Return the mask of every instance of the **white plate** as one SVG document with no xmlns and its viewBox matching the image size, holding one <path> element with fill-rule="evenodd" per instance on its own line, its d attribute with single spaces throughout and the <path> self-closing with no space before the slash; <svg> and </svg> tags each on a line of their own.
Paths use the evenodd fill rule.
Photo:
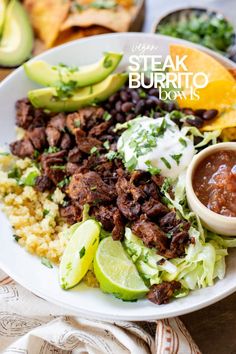
<svg viewBox="0 0 236 354">
<path fill-rule="evenodd" d="M 158 319 L 180 315 L 197 310 L 213 303 L 236 291 L 236 250 L 232 251 L 227 260 L 227 273 L 224 280 L 217 282 L 214 286 L 193 292 L 185 298 L 176 300 L 167 305 L 155 305 L 145 299 L 134 303 L 123 302 L 111 296 L 103 294 L 100 290 L 87 288 L 84 284 L 70 291 L 61 290 L 58 283 L 57 268 L 49 269 L 43 266 L 38 258 L 27 253 L 13 241 L 13 233 L 5 216 L 1 212 L 0 217 L 1 232 L 0 237 L 0 267 L 24 287 L 45 299 L 80 314 L 97 318 L 123 320 L 139 320 Z M 187 42 L 164 36 L 148 34 L 127 33 L 98 36 L 72 42 L 48 51 L 37 58 L 44 59 L 53 64 L 63 62 L 68 64 L 81 65 L 91 63 L 99 59 L 103 51 L 121 51 L 126 53 L 122 64 L 126 65 L 129 54 L 136 51 L 137 45 L 141 44 L 148 48 L 146 53 L 154 52 L 167 56 L 169 44 L 174 42 L 183 43 Z M 16 100 L 25 96 L 28 90 L 35 86 L 26 78 L 22 68 L 19 68 L 0 84 L 0 100 L 1 114 L 0 147 L 14 140 L 15 111 L 14 106 Z M 211 52 L 205 50 L 215 56 L 228 67 L 236 67 L 233 63 Z"/>
</svg>

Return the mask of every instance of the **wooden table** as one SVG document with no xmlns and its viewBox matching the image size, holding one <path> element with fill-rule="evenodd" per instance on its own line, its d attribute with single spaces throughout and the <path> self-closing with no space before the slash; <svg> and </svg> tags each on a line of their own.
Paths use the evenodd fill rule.
<svg viewBox="0 0 236 354">
<path fill-rule="evenodd" d="M 182 321 L 183 321 L 200 348 L 203 354 L 236 354 L 236 293 L 213 305 L 199 311 L 181 317 Z M 151 30 L 152 24 L 156 17 L 161 15 L 161 7 L 163 12 L 168 11 L 168 5 L 170 7 L 173 2 L 164 0 L 147 0 L 147 14 L 144 26 L 144 32 L 150 32 Z M 235 14 L 234 18 L 236 19 L 236 5 L 235 0 L 220 1 L 227 6 L 228 11 Z M 183 3 L 193 4 L 193 1 L 177 0 L 175 2 L 175 7 L 179 6 Z M 5 69 L 0 71 L 0 81 L 11 71 Z"/>
</svg>

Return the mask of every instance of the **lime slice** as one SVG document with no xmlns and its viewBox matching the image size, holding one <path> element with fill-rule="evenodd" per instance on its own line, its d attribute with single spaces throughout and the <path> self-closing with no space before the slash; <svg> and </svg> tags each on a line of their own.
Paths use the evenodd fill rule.
<svg viewBox="0 0 236 354">
<path fill-rule="evenodd" d="M 59 270 L 59 275 L 61 287 L 64 289 L 68 289 L 73 287 L 80 282 L 87 272 L 94 258 L 99 242 L 100 226 L 96 221 L 92 220 L 88 220 L 83 222 L 78 226 L 72 226 L 73 230 L 74 231 L 68 244 L 63 254 L 60 265 Z"/>
<path fill-rule="evenodd" d="M 113 241 L 112 237 L 108 237 L 101 241 L 101 242 L 96 253 L 94 261 L 94 269 L 96 277 L 100 284 L 101 289 L 105 292 L 114 294 L 118 298 L 128 301 L 135 300 L 144 297 L 148 290 L 138 273 L 137 269 L 123 249 L 121 242 L 117 241 Z"/>
</svg>

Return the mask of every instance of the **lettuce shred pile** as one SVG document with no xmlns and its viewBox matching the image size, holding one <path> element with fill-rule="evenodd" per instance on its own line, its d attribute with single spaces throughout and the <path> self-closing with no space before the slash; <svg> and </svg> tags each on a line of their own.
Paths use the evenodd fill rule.
<svg viewBox="0 0 236 354">
<path fill-rule="evenodd" d="M 228 248 L 232 247 L 236 247 L 236 238 L 231 237 L 229 238 L 220 236 L 205 229 L 202 225 L 197 215 L 190 211 L 187 204 L 185 192 L 185 176 L 180 176 L 177 182 L 166 179 L 162 188 L 163 200 L 170 208 L 175 209 L 179 217 L 191 222 L 191 226 L 189 231 L 190 237 L 194 238 L 195 242 L 187 247 L 185 257 L 167 260 L 156 254 L 156 250 L 147 248 L 143 243 L 142 240 L 134 235 L 129 228 L 126 228 L 124 246 L 127 252 L 137 267 L 140 274 L 146 282 L 148 286 L 166 281 L 178 280 L 182 285 L 182 289 L 174 296 L 179 297 L 187 295 L 189 291 L 213 285 L 215 279 L 223 279 L 225 275 L 225 258 L 228 254 Z M 173 200 L 168 192 L 170 185 L 174 187 L 175 196 Z"/>
</svg>

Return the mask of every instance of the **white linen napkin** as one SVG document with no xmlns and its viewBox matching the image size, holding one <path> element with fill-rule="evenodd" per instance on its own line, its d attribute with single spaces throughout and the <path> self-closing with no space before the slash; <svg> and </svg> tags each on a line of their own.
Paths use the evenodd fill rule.
<svg viewBox="0 0 236 354">
<path fill-rule="evenodd" d="M 177 318 L 168 319 L 151 322 L 132 322 L 116 321 L 108 322 L 74 316 L 66 310 L 50 303 L 36 296 L 15 282 L 3 272 L 0 270 L 0 353 L 7 354 L 88 354 L 202 354 L 181 321 Z"/>
</svg>

